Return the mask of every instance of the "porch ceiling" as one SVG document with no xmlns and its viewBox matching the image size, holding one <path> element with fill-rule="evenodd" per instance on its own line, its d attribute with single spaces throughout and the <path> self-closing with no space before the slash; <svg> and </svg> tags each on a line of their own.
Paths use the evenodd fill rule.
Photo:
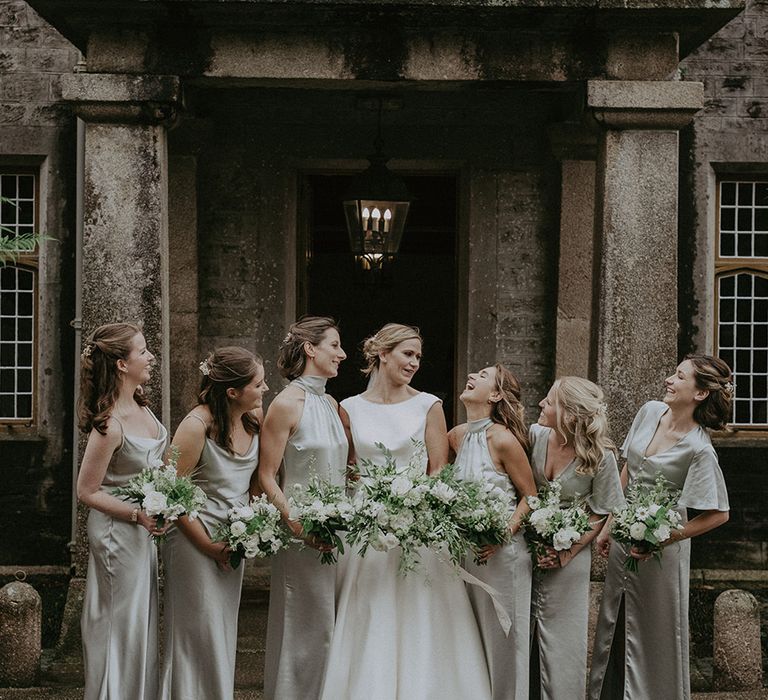
<svg viewBox="0 0 768 700">
<path fill-rule="evenodd" d="M 567 80 L 606 75 L 604 65 L 617 42 L 626 42 L 635 55 L 655 51 L 660 37 L 679 37 L 678 60 L 687 55 L 743 9 L 745 0 L 411 0 L 205 0 L 28 0 L 30 5 L 88 56 L 89 70 L 115 70 L 114 65 L 98 66 L 91 63 L 107 42 L 118 43 L 127 35 L 140 36 L 146 43 L 146 60 L 140 72 L 171 72 L 187 76 L 251 77 L 217 73 L 217 59 L 223 45 L 235 50 L 276 41 L 293 50 L 307 37 L 342 56 L 347 65 L 371 51 L 401 60 L 419 41 L 439 45 L 448 37 L 451 52 L 466 41 L 474 54 L 491 57 L 492 70 L 478 69 L 483 79 L 542 79 Z M 535 63 L 545 55 L 557 58 L 563 66 L 549 78 L 543 73 L 497 69 L 507 61 Z M 353 69 L 350 74 L 337 76 L 360 79 L 409 80 L 409 76 L 395 70 L 359 74 Z M 183 61 L 178 57 L 189 50 L 197 55 L 194 60 Z M 503 46 L 510 47 L 511 57 L 503 55 Z M 669 48 L 665 48 L 665 65 L 669 65 Z M 139 72 L 134 64 L 125 72 Z"/>
</svg>

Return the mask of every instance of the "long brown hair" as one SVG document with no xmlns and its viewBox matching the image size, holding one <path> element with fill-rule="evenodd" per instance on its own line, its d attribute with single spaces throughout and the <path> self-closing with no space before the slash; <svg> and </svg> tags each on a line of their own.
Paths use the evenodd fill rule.
<svg viewBox="0 0 768 700">
<path fill-rule="evenodd" d="M 708 396 L 694 408 L 694 419 L 702 426 L 718 430 L 725 428 L 731 419 L 731 406 L 733 394 L 732 376 L 730 367 L 720 358 L 707 355 L 688 355 L 685 359 L 691 362 L 694 370 L 694 378 L 697 388 L 709 391 Z"/>
<path fill-rule="evenodd" d="M 87 433 L 94 429 L 102 435 L 106 434 L 110 415 L 119 395 L 121 384 L 121 378 L 117 366 L 118 359 L 126 360 L 134 348 L 133 343 L 135 336 L 142 333 L 140 326 L 130 323 L 113 323 L 100 326 L 94 330 L 83 345 L 80 372 L 80 390 L 77 407 L 78 427 L 82 432 Z M 133 397 L 139 406 L 146 406 L 148 402 L 141 387 L 137 387 Z"/>
<path fill-rule="evenodd" d="M 493 422 L 504 426 L 512 433 L 522 446 L 527 454 L 530 449 L 530 445 L 528 433 L 525 421 L 524 410 L 521 400 L 521 388 L 518 380 L 513 373 L 501 364 L 494 364 L 496 389 L 500 396 L 500 400 L 492 404 L 490 417 Z"/>
<path fill-rule="evenodd" d="M 304 348 L 305 342 L 316 346 L 321 343 L 326 332 L 331 329 L 339 330 L 335 320 L 329 317 L 311 316 L 304 316 L 290 326 L 288 332 L 279 349 L 277 366 L 282 376 L 290 380 L 295 379 L 302 375 L 306 366 L 307 356 Z"/>
<path fill-rule="evenodd" d="M 236 346 L 228 346 L 214 350 L 199 366 L 203 375 L 198 396 L 198 405 L 203 405 L 209 408 L 213 420 L 208 432 L 210 436 L 218 445 L 227 450 L 231 455 L 235 453 L 232 445 L 229 406 L 229 399 L 226 392 L 228 388 L 241 389 L 253 380 L 259 367 L 264 365 L 261 358 L 244 348 Z M 256 417 L 248 411 L 242 415 L 242 424 L 248 434 L 253 435 L 259 431 L 259 423 Z"/>
</svg>

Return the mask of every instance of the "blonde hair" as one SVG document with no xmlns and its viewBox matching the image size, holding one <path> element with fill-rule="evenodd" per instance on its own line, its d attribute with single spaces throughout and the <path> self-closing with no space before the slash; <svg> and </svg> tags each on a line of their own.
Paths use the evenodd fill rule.
<svg viewBox="0 0 768 700">
<path fill-rule="evenodd" d="M 329 317 L 309 316 L 304 316 L 290 326 L 288 332 L 279 349 L 277 364 L 278 369 L 283 377 L 292 380 L 301 376 L 306 366 L 307 356 L 304 348 L 305 342 L 315 346 L 321 343 L 326 332 L 331 329 L 339 330 L 335 320 Z"/>
<path fill-rule="evenodd" d="M 363 344 L 362 350 L 366 365 L 361 372 L 367 376 L 378 368 L 380 362 L 379 353 L 390 351 L 403 342 L 409 340 L 418 340 L 423 346 L 423 340 L 418 328 L 396 323 L 388 323 L 373 335 L 366 339 Z"/>
<path fill-rule="evenodd" d="M 515 375 L 502 364 L 498 363 L 494 365 L 496 389 L 500 396 L 500 400 L 492 404 L 490 417 L 493 422 L 504 426 L 512 433 L 528 454 L 530 447 L 528 432 L 525 421 L 524 410 L 521 400 L 521 390 L 519 382 Z"/>
<path fill-rule="evenodd" d="M 573 446 L 579 463 L 576 468 L 577 474 L 594 476 L 597 472 L 606 451 L 615 451 L 615 447 L 608 435 L 607 409 L 601 388 L 589 380 L 579 377 L 567 376 L 556 380 L 553 386 L 555 402 L 557 430 L 567 443 L 570 434 L 573 438 Z"/>
</svg>

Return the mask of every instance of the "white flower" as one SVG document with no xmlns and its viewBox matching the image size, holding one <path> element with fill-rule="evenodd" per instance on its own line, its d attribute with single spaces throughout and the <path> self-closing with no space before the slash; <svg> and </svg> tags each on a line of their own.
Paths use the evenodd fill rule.
<svg viewBox="0 0 768 700">
<path fill-rule="evenodd" d="M 667 514 L 667 518 L 671 526 L 677 528 L 681 525 L 682 521 L 682 517 L 678 512 L 674 510 L 670 510 Z"/>
<path fill-rule="evenodd" d="M 397 514 L 390 519 L 390 525 L 392 529 L 398 532 L 406 531 L 414 524 L 414 515 L 409 511 L 404 511 Z"/>
<path fill-rule="evenodd" d="M 400 475 L 394 478 L 390 486 L 391 494 L 397 497 L 404 497 L 413 487 L 413 482 L 408 477 Z"/>
<path fill-rule="evenodd" d="M 145 496 L 143 503 L 145 509 L 149 516 L 154 516 L 161 514 L 168 506 L 167 499 L 165 495 L 157 491 L 153 491 Z"/>
<path fill-rule="evenodd" d="M 387 533 L 379 532 L 377 538 L 371 542 L 371 546 L 378 551 L 388 551 L 399 545 L 399 539 L 392 533 Z"/>
<path fill-rule="evenodd" d="M 661 506 L 657 504 L 653 504 L 649 506 L 649 512 L 651 516 L 656 516 L 657 512 L 661 509 Z"/>
<path fill-rule="evenodd" d="M 275 553 L 280 550 L 281 545 L 282 544 L 278 541 L 276 540 L 271 543 L 270 547 L 273 553 Z"/>
<path fill-rule="evenodd" d="M 191 510 L 188 514 L 189 519 L 192 520 L 196 520 L 199 516 L 199 512 L 196 510 Z"/>
<path fill-rule="evenodd" d="M 387 526 L 389 522 L 390 518 L 389 513 L 383 508 L 376 514 L 376 519 L 379 525 L 383 527 Z"/>
<path fill-rule="evenodd" d="M 143 484 L 142 483 L 141 490 L 143 494 L 147 495 L 156 491 L 156 487 L 154 481 L 150 481 Z"/>
<path fill-rule="evenodd" d="M 237 508 L 237 519 L 247 522 L 251 520 L 255 515 L 254 511 L 251 507 L 247 506 L 244 506 Z"/>
<path fill-rule="evenodd" d="M 636 518 L 639 520 L 644 520 L 650 515 L 648 507 L 643 506 L 638 506 L 636 510 Z"/>
<path fill-rule="evenodd" d="M 663 524 L 658 526 L 653 532 L 654 537 L 660 542 L 667 540 L 670 536 L 670 529 L 667 525 Z"/>
<path fill-rule="evenodd" d="M 530 523 L 539 534 L 545 535 L 548 528 L 550 518 L 554 515 L 556 509 L 550 508 L 542 508 L 533 512 L 530 517 Z"/>
<path fill-rule="evenodd" d="M 247 528 L 244 522 L 238 521 L 234 521 L 230 526 L 230 532 L 236 537 L 240 537 L 246 532 Z"/>
<path fill-rule="evenodd" d="M 632 539 L 639 541 L 643 540 L 645 538 L 646 528 L 645 524 L 641 522 L 634 522 L 630 527 L 630 535 Z"/>
<path fill-rule="evenodd" d="M 579 532 L 571 528 L 565 528 L 556 532 L 553 537 L 553 545 L 554 549 L 560 551 L 570 549 L 574 542 L 580 538 Z"/>
<path fill-rule="evenodd" d="M 275 539 L 275 534 L 274 529 L 268 528 L 261 532 L 258 536 L 261 540 L 261 541 L 266 543 L 270 542 Z"/>
<path fill-rule="evenodd" d="M 456 491 L 447 484 L 441 481 L 440 481 L 432 486 L 431 491 L 432 495 L 439 500 L 447 504 L 454 500 L 457 496 Z"/>
<path fill-rule="evenodd" d="M 531 510 L 535 510 L 539 509 L 541 505 L 541 501 L 539 497 L 535 496 L 529 496 L 526 500 Z"/>
</svg>

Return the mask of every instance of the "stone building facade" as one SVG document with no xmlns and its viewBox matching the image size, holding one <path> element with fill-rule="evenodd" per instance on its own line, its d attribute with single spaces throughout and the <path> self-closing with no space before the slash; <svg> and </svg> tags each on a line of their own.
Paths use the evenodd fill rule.
<svg viewBox="0 0 768 700">
<path fill-rule="evenodd" d="M 765 3 L 703 0 L 478 3 L 462 0 L 422 3 L 314 2 L 87 2 L 83 0 L 1 0 L 0 13 L 0 175 L 36 174 L 38 226 L 52 237 L 29 267 L 38 270 L 35 411 L 30 420 L 0 421 L 0 462 L 15 490 L 1 497 L 0 565 L 69 563 L 68 542 L 73 541 L 74 580 L 83 579 L 86 561 L 81 527 L 72 524 L 73 406 L 80 335 L 107 321 L 141 319 L 160 368 L 150 386 L 154 408 L 172 430 L 194 399 L 197 362 L 213 346 L 235 342 L 264 354 L 269 385 L 281 386 L 274 370 L 275 350 L 289 322 L 305 311 L 335 314 L 354 334 L 344 341 L 351 352 L 371 329 L 359 317 L 417 323 L 428 333 L 423 388 L 443 394 L 451 421 L 460 417 L 449 401 L 466 372 L 499 359 L 520 375 L 531 419 L 554 376 L 581 373 L 601 383 L 609 399 L 614 437 L 619 442 L 639 404 L 660 394 L 661 382 L 684 351 L 715 349 L 715 241 L 718 173 L 765 177 L 768 84 L 760 68 L 768 58 Z M 388 289 L 354 286 L 345 264 L 330 192 L 364 167 L 377 130 L 370 99 L 384 102 L 383 135 L 391 166 L 422 194 L 413 206 L 414 233 Z M 766 437 L 744 430 L 719 442 L 730 487 L 752 504 Z M 746 567 L 766 565 L 765 511 L 751 505 L 717 536 L 739 543 Z M 20 519 L 40 526 L 20 532 Z"/>
</svg>

